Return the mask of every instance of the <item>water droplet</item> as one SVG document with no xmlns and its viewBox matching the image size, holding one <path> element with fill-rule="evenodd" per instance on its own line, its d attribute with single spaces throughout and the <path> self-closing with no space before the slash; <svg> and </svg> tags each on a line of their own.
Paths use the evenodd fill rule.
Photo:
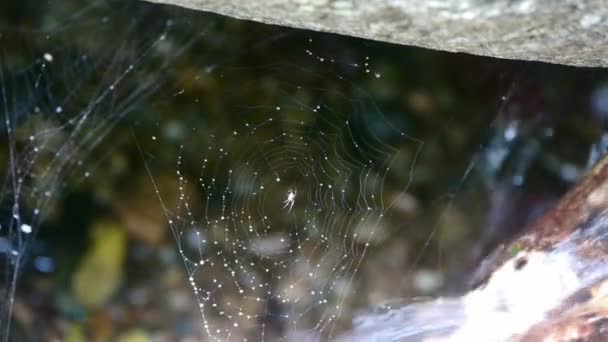
<svg viewBox="0 0 608 342">
<path fill-rule="evenodd" d="M 31 225 L 27 224 L 23 223 L 25 224 L 22 224 L 20 228 L 22 232 L 23 232 L 27 234 L 31 233 L 32 232 L 32 228 Z"/>
<path fill-rule="evenodd" d="M 46 61 L 50 63 L 51 62 L 52 62 L 54 58 L 53 55 L 47 52 L 48 53 L 44 53 L 43 57 Z"/>
</svg>

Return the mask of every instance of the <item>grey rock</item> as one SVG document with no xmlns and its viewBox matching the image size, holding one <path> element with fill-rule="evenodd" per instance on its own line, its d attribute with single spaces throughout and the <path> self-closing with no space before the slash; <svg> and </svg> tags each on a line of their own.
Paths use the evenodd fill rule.
<svg viewBox="0 0 608 342">
<path fill-rule="evenodd" d="M 608 67 L 608 0 L 351 0 L 265 0 L 261 1 L 223 0 L 148 0 L 154 2 L 165 3 L 271 24 L 328 32 L 405 45 L 411 45 L 434 49 L 511 59 L 530 60 L 578 66 L 599 67 Z"/>
</svg>

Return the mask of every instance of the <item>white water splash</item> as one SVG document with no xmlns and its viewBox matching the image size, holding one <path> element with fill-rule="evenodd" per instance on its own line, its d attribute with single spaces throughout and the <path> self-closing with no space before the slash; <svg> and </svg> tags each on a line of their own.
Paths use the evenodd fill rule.
<svg viewBox="0 0 608 342">
<path fill-rule="evenodd" d="M 542 251 L 520 252 L 506 262 L 494 272 L 485 285 L 460 297 L 452 298 L 440 298 L 432 301 L 407 305 L 403 307 L 377 312 L 363 314 L 355 319 L 353 331 L 341 337 L 340 341 L 479 341 L 490 342 L 509 341 L 526 332 L 534 325 L 543 321 L 551 310 L 558 308 L 565 300 L 578 291 L 587 288 L 608 275 L 607 265 L 599 260 L 586 259 L 580 256 L 582 248 L 595 248 L 604 243 L 607 225 L 605 220 L 598 220 L 589 227 L 574 233 L 551 251 Z"/>
</svg>

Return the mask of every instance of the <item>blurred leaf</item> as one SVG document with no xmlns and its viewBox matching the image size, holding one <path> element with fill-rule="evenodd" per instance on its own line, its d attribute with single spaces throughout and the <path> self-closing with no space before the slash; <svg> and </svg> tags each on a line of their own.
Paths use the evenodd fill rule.
<svg viewBox="0 0 608 342">
<path fill-rule="evenodd" d="M 133 329 L 122 334 L 117 338 L 117 342 L 146 342 L 150 341 L 150 339 L 146 333 L 144 331 L 136 329 Z"/>
<path fill-rule="evenodd" d="M 93 235 L 92 240 L 84 257 L 75 273 L 72 285 L 73 293 L 80 303 L 89 309 L 94 309 L 99 307 L 106 303 L 116 290 L 122 278 L 123 268 L 127 244 L 127 238 L 125 230 L 120 226 L 114 223 L 102 222 L 96 224 L 93 230 Z"/>
<path fill-rule="evenodd" d="M 75 323 L 70 325 L 65 335 L 65 341 L 68 342 L 81 342 L 86 341 L 84 330 L 84 328 L 80 325 Z"/>
</svg>

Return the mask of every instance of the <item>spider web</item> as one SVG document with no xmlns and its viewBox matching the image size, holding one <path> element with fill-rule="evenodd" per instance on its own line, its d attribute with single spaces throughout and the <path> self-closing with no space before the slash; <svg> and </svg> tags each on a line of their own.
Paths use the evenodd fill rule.
<svg viewBox="0 0 608 342">
<path fill-rule="evenodd" d="M 0 57 L 0 96 L 3 120 L 3 145 L 8 152 L 0 197 L 2 216 L 0 231 L 0 255 L 2 283 L 2 303 L 0 312 L 1 340 L 9 340 L 12 313 L 21 267 L 28 261 L 28 251 L 45 219 L 55 213 L 58 201 L 68 188 L 82 182 L 94 172 L 99 163 L 111 153 L 105 140 L 139 101 L 148 97 L 162 85 L 163 71 L 187 47 L 201 35 L 192 32 L 184 41 L 175 41 L 180 47 L 174 51 L 162 50 L 163 44 L 173 25 L 169 19 L 150 18 L 145 27 L 147 34 L 142 36 L 142 27 L 128 22 L 130 18 L 119 11 L 127 8 L 110 8 L 101 1 L 77 8 L 48 6 L 35 13 L 43 18 L 63 16 L 61 11 L 69 11 L 67 19 L 58 23 L 45 23 L 38 27 L 3 26 L 0 36 L 3 46 Z M 142 6 L 133 12 L 133 16 L 143 19 L 150 9 Z M 74 32 L 84 32 L 74 41 Z M 33 63 L 23 62 L 33 58 Z M 90 31 L 92 25 L 98 30 Z"/>
<path fill-rule="evenodd" d="M 409 187 L 416 157 L 422 147 L 421 141 L 411 137 L 378 112 L 370 112 L 363 99 L 355 102 L 350 110 L 337 112 L 324 103 L 322 90 L 315 104 L 307 104 L 287 94 L 278 107 L 251 105 L 227 119 L 207 118 L 204 133 L 194 127 L 177 150 L 176 173 L 180 199 L 174 207 L 163 206 L 187 269 L 190 283 L 198 299 L 205 331 L 214 340 L 261 340 L 300 334 L 312 338 L 318 335 L 331 337 L 345 307 L 344 294 L 354 290 L 353 279 L 375 234 L 384 232 L 393 202 Z M 200 150 L 200 160 L 186 161 L 182 156 L 186 148 Z M 186 174 L 184 164 L 198 163 L 199 174 Z M 404 171 L 410 174 L 402 185 L 394 173 Z M 153 160 L 146 163 L 153 179 L 155 174 Z M 169 191 L 157 185 L 157 194 L 163 193 Z M 396 162 L 407 167 L 395 169 Z M 198 142 L 193 146 L 188 145 L 194 140 Z"/>
<path fill-rule="evenodd" d="M 184 56 L 189 60 L 199 52 L 201 43 L 214 43 L 206 34 L 209 26 L 204 17 L 178 21 L 158 10 L 158 6 L 135 4 L 113 7 L 101 2 L 77 8 L 46 8 L 40 13 L 52 18 L 67 10 L 69 17 L 61 22 L 26 29 L 16 26 L 6 26 L 1 37 L 12 48 L 3 50 L 1 84 L 6 140 L 9 156 L 2 192 L 3 212 L 2 235 L 4 302 L 2 313 L 3 339 L 7 341 L 20 270 L 27 259 L 27 252 L 45 218 L 53 215 L 63 194 L 76 184 L 85 182 L 116 149 L 126 148 L 127 140 L 107 141 L 108 137 L 128 128 L 130 139 L 136 141 L 164 209 L 199 305 L 205 334 L 217 340 L 267 339 L 284 338 L 294 333 L 330 337 L 338 325 L 348 325 L 346 294 L 354 289 L 356 273 L 376 233 L 386 233 L 391 207 L 400 194 L 408 189 L 423 142 L 409 135 L 401 119 L 385 117 L 365 91 L 352 87 L 354 78 L 380 79 L 380 74 L 372 70 L 370 57 L 362 56 L 346 63 L 317 55 L 308 47 L 297 52 L 306 62 L 307 68 L 287 62 L 261 66 L 261 75 L 279 78 L 280 98 L 256 103 L 238 99 L 238 92 L 264 84 L 262 77 L 222 95 L 225 103 L 237 102 L 221 116 L 208 115 L 202 125 L 175 139 L 162 134 L 143 138 L 139 132 L 152 125 L 160 129 L 176 123 L 174 113 L 146 116 L 142 114 L 151 99 L 160 106 L 181 100 L 185 85 L 207 75 L 223 78 L 240 70 L 201 62 L 197 77 L 168 76 L 167 68 Z M 157 160 L 175 142 L 176 183 L 179 199 L 173 206 L 162 195 L 166 184 L 158 183 Z M 336 89 L 324 89 L 316 84 L 325 84 L 335 82 Z M 23 64 L 23 55 L 33 57 L 36 62 Z M 75 32 L 87 32 L 70 44 Z M 175 92 L 164 85 L 170 78 Z M 180 114 L 180 122 L 186 122 L 189 116 Z M 293 192 L 293 203 L 284 202 Z M 311 39 L 302 41 L 313 48 Z"/>
</svg>

